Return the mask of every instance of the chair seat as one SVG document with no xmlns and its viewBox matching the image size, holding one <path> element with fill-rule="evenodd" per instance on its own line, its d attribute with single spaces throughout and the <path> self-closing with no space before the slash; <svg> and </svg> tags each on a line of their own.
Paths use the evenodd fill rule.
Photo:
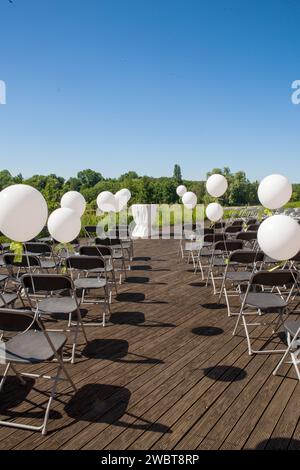
<svg viewBox="0 0 300 470">
<path fill-rule="evenodd" d="M 50 237 L 41 237 L 43 238 L 39 238 L 38 241 L 44 243 L 48 243 L 52 244 L 53 243 L 53 239 Z"/>
<path fill-rule="evenodd" d="M 109 247 L 113 250 L 122 250 L 122 245 L 120 244 L 115 244 L 117 245 L 112 245 Z"/>
<path fill-rule="evenodd" d="M 263 310 L 272 309 L 281 309 L 286 307 L 287 305 L 286 301 L 282 299 L 279 295 L 271 293 L 262 292 L 260 293 L 248 293 L 246 300 L 246 305 L 259 309 Z"/>
<path fill-rule="evenodd" d="M 220 250 L 215 250 L 215 251 L 208 249 L 205 249 L 201 250 L 200 254 L 201 256 L 210 257 L 214 255 L 222 255 L 223 252 Z"/>
<path fill-rule="evenodd" d="M 68 314 L 73 312 L 77 310 L 77 305 L 75 299 L 68 297 L 49 297 L 38 302 L 38 309 L 40 312 L 49 314 L 56 313 L 61 313 Z"/>
<path fill-rule="evenodd" d="M 58 264 L 51 260 L 40 260 L 41 266 L 42 268 L 47 269 L 53 269 L 57 267 L 58 265 Z"/>
<path fill-rule="evenodd" d="M 267 257 L 266 255 L 264 260 L 266 264 L 279 264 L 279 261 L 272 258 L 268 256 Z"/>
<path fill-rule="evenodd" d="M 32 330 L 26 332 L 15 336 L 7 342 L 0 343 L 0 362 L 5 363 L 11 362 L 13 363 L 32 364 L 50 360 L 54 357 L 54 353 L 43 332 Z M 48 332 L 51 341 L 56 351 L 58 351 L 63 347 L 67 340 L 66 336 L 62 333 Z"/>
<path fill-rule="evenodd" d="M 104 273 L 105 271 L 107 272 L 111 272 L 113 270 L 113 266 L 112 265 L 108 263 L 105 268 L 97 268 L 89 269 L 88 271 L 89 273 L 100 274 Z"/>
<path fill-rule="evenodd" d="M 8 277 L 7 275 L 1 274 L 0 277 L 0 283 L 4 282 Z"/>
<path fill-rule="evenodd" d="M 7 305 L 9 305 L 15 301 L 18 297 L 16 294 L 12 293 L 2 293 L 2 295 L 0 297 L 0 308 L 4 307 Z"/>
<path fill-rule="evenodd" d="M 213 261 L 213 266 L 216 267 L 223 267 L 227 266 L 228 263 L 227 263 L 225 259 L 221 258 L 215 258 Z"/>
<path fill-rule="evenodd" d="M 200 242 L 186 242 L 185 245 L 185 251 L 199 251 L 202 247 L 202 243 Z"/>
<path fill-rule="evenodd" d="M 74 281 L 74 283 L 75 287 L 79 289 L 91 289 L 102 288 L 106 286 L 106 281 L 105 279 L 93 278 L 79 278 Z"/>
<path fill-rule="evenodd" d="M 130 249 L 132 245 L 132 242 L 130 241 L 125 241 L 127 242 L 123 242 L 122 245 L 123 249 Z"/>
<path fill-rule="evenodd" d="M 253 272 L 247 271 L 235 271 L 231 272 L 227 272 L 226 277 L 229 281 L 236 282 L 247 282 L 251 279 L 252 273 Z"/>
<path fill-rule="evenodd" d="M 295 336 L 295 335 L 300 327 L 300 320 L 288 320 L 284 323 L 284 327 L 287 332 L 291 334 L 291 336 Z"/>
</svg>

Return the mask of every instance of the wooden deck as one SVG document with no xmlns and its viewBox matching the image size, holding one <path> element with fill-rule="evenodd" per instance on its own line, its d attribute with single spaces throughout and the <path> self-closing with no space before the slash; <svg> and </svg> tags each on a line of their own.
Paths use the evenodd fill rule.
<svg viewBox="0 0 300 470">
<path fill-rule="evenodd" d="M 248 356 L 244 335 L 232 336 L 234 319 L 228 318 L 224 305 L 217 305 L 210 288 L 204 287 L 199 275 L 194 275 L 190 266 L 178 261 L 176 255 L 178 242 L 170 240 L 136 241 L 134 263 L 127 282 L 122 285 L 118 298 L 113 302 L 111 319 L 106 327 L 88 327 L 89 345 L 82 348 L 82 356 L 75 365 L 66 365 L 79 389 L 75 395 L 62 385 L 50 416 L 48 433 L 44 438 L 40 433 L 0 427 L 0 449 L 192 449 L 300 449 L 300 432 L 299 409 L 300 388 L 293 369 L 285 366 L 281 375 L 274 377 L 272 372 L 280 356 L 274 355 Z M 28 386 L 22 387 L 14 377 L 10 377 L 0 397 L 0 413 L 15 420 L 26 413 L 25 423 L 39 424 L 50 383 L 42 380 L 36 382 L 28 381 Z M 257 347 L 263 345 L 270 327 L 262 326 L 255 329 Z M 53 364 L 36 367 L 47 373 L 54 369 Z"/>
</svg>

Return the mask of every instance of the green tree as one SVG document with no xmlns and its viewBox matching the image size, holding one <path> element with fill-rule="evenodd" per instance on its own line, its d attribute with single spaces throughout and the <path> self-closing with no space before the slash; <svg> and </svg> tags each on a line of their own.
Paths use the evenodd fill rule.
<svg viewBox="0 0 300 470">
<path fill-rule="evenodd" d="M 134 171 L 129 171 L 125 173 L 120 176 L 119 179 L 120 180 L 129 179 L 127 180 L 135 179 L 139 178 L 138 174 Z"/>
<path fill-rule="evenodd" d="M 4 170 L 0 171 L 0 190 L 1 190 L 10 185 L 14 183 L 13 177 L 12 177 L 11 173 L 7 170 Z"/>
<path fill-rule="evenodd" d="M 173 173 L 173 177 L 177 184 L 182 184 L 182 174 L 180 165 L 176 164 L 175 163 Z"/>
<path fill-rule="evenodd" d="M 103 176 L 101 175 L 102 174 L 90 169 L 86 169 L 81 171 L 77 173 L 77 178 L 80 180 L 81 184 L 87 187 L 91 187 L 95 185 L 100 181 L 103 180 Z"/>
<path fill-rule="evenodd" d="M 81 181 L 77 178 L 75 177 L 71 177 L 66 181 L 65 185 L 66 191 L 80 191 L 80 189 L 82 185 Z"/>
</svg>

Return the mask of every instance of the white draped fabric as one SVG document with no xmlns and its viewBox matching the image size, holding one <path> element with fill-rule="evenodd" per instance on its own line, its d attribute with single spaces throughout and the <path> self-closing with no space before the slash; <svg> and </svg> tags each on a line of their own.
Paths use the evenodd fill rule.
<svg viewBox="0 0 300 470">
<path fill-rule="evenodd" d="M 136 225 L 132 232 L 132 238 L 143 238 L 151 236 L 151 227 L 155 220 L 156 214 L 156 204 L 135 204 L 131 206 L 131 211 Z"/>
</svg>

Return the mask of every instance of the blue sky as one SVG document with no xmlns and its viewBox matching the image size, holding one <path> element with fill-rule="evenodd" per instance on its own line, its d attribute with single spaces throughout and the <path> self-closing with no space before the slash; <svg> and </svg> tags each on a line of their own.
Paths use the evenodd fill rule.
<svg viewBox="0 0 300 470">
<path fill-rule="evenodd" d="M 12 0 L 0 0 L 0 79 L 7 83 L 7 105 L 0 105 L 0 167 L 25 175 L 53 172 L 67 177 L 84 168 L 93 168 L 107 177 L 117 176 L 129 170 L 155 176 L 172 174 L 174 163 L 180 163 L 185 178 L 202 179 L 212 167 L 228 166 L 234 171 L 243 169 L 251 179 L 259 179 L 273 172 L 285 173 L 293 182 L 300 181 L 299 163 L 300 149 L 300 107 L 291 103 L 291 83 L 300 78 L 300 0 Z"/>
</svg>

